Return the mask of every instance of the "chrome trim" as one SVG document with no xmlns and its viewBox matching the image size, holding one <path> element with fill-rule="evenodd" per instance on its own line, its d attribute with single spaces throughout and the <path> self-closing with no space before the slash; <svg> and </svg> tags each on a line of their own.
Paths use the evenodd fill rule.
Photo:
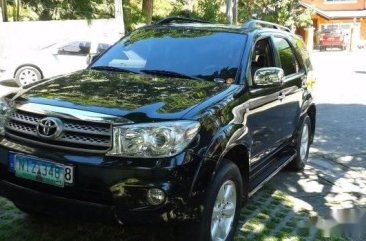
<svg viewBox="0 0 366 241">
<path fill-rule="evenodd" d="M 36 131 L 39 136 L 46 139 L 55 139 L 59 137 L 63 131 L 63 123 L 60 119 L 52 117 L 45 117 L 38 122 L 36 127 Z"/>
<path fill-rule="evenodd" d="M 283 163 L 273 172 L 265 179 L 250 192 L 249 191 L 248 197 L 250 197 L 261 188 L 262 188 L 265 183 L 267 182 L 280 171 L 289 163 L 296 157 L 297 153 L 296 151 L 288 160 Z"/>
<path fill-rule="evenodd" d="M 24 142 L 27 143 L 38 145 L 42 145 L 42 146 L 54 148 L 58 150 L 63 150 L 81 152 L 79 151 L 90 153 L 100 154 L 104 154 L 110 150 L 112 148 L 110 148 L 106 150 L 97 150 L 89 149 L 77 148 L 62 146 L 58 145 L 54 145 L 41 142 L 34 141 L 30 139 L 24 138 L 8 133 L 5 134 L 15 140 L 19 140 Z"/>
<path fill-rule="evenodd" d="M 73 119 L 85 121 L 109 123 L 121 124 L 134 123 L 126 118 L 111 115 L 103 114 L 95 112 L 62 107 L 48 105 L 32 103 L 26 103 L 24 104 L 16 104 L 12 107 L 15 109 L 21 110 L 26 112 L 30 112 L 35 114 L 39 114 L 47 116 L 57 116 L 63 118 Z"/>
<path fill-rule="evenodd" d="M 97 153 L 104 153 L 110 150 L 112 143 L 112 123 L 109 121 L 86 121 L 74 118 L 50 117 L 44 114 L 40 111 L 34 111 L 38 113 L 29 112 L 29 109 L 23 111 L 20 109 L 13 109 L 9 114 L 5 123 L 5 135 L 20 140 L 39 145 L 53 147 L 60 149 Z M 40 121 L 50 119 L 55 120 L 60 118 L 60 131 L 56 131 L 55 138 L 49 138 L 39 133 Z M 47 142 L 47 140 L 52 140 L 52 143 Z M 30 105 L 22 105 L 26 107 Z M 74 145 L 81 145 L 79 146 L 72 146 Z"/>
</svg>

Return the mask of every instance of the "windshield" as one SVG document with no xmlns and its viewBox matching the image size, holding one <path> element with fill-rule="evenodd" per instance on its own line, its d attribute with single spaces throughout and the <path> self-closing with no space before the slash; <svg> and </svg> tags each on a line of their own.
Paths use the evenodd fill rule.
<svg viewBox="0 0 366 241">
<path fill-rule="evenodd" d="M 220 32 L 212 30 L 206 30 L 190 28 L 174 27 L 167 28 L 140 29 L 123 39 L 104 54 L 90 67 L 96 69 L 102 67 L 109 67 L 125 69 L 135 72 L 156 75 L 166 75 L 170 74 L 174 77 L 189 77 L 193 79 L 202 79 L 230 83 L 234 81 L 240 63 L 242 50 L 245 43 L 246 36 L 241 34 L 229 32 Z"/>
</svg>

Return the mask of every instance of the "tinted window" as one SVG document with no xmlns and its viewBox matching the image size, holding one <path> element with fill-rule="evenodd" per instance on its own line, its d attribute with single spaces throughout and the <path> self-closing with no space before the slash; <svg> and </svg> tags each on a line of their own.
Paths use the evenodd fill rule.
<svg viewBox="0 0 366 241">
<path fill-rule="evenodd" d="M 82 41 L 74 41 L 60 48 L 59 47 L 58 54 L 65 55 L 78 55 L 85 56 L 89 54 L 91 46 L 91 44 L 90 42 Z"/>
<path fill-rule="evenodd" d="M 270 41 L 269 38 L 265 38 L 260 40 L 256 42 L 252 56 L 251 61 L 252 59 L 251 66 L 252 75 L 253 77 L 257 69 L 268 67 L 275 67 L 273 59 L 273 54 L 272 49 L 270 45 Z"/>
<path fill-rule="evenodd" d="M 279 55 L 281 64 L 281 68 L 284 70 L 285 76 L 293 74 L 298 72 L 299 70 L 299 65 L 297 61 L 296 56 L 286 39 L 274 37 L 274 43 Z"/>
<path fill-rule="evenodd" d="M 171 28 L 147 29 L 142 29 L 123 39 L 117 44 L 106 52 L 92 67 L 101 66 L 110 66 L 131 69 L 135 71 L 154 70 L 160 70 L 177 72 L 189 76 L 211 80 L 218 78 L 225 80 L 235 79 L 238 68 L 241 59 L 242 51 L 246 38 L 243 34 L 188 28 Z"/>
<path fill-rule="evenodd" d="M 302 64 L 305 65 L 308 70 L 312 70 L 312 65 L 311 63 L 309 54 L 307 50 L 304 42 L 301 38 L 297 37 L 295 37 L 293 42 L 295 43 L 295 48 L 296 46 L 297 51 L 301 56 L 301 58 L 303 62 Z"/>
</svg>

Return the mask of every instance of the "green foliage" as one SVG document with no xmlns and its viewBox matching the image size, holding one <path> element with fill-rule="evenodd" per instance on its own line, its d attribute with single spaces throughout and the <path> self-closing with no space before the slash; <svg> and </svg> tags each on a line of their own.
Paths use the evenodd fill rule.
<svg viewBox="0 0 366 241">
<path fill-rule="evenodd" d="M 213 0 L 199 0 L 198 3 L 198 14 L 201 18 L 210 22 L 223 23 L 225 22 L 225 14 L 220 11 L 221 7 L 225 4 L 223 0 L 211 1 Z"/>
<path fill-rule="evenodd" d="M 49 20 L 72 19 L 91 19 L 106 18 L 110 18 L 114 16 L 114 0 L 77 0 L 79 1 L 71 0 L 22 0 L 22 6 L 20 9 L 20 20 Z M 10 17 L 13 15 L 12 10 L 16 6 L 8 5 Z"/>
<path fill-rule="evenodd" d="M 259 19 L 263 20 L 278 23 L 287 26 L 291 28 L 308 26 L 312 24 L 311 15 L 311 11 L 308 9 L 306 9 L 300 5 L 300 0 L 239 0 L 239 20 L 243 22 L 251 18 Z"/>
</svg>

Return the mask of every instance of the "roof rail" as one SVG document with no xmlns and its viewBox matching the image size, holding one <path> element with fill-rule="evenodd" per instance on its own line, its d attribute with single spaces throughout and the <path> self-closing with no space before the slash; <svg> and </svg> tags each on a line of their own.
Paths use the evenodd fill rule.
<svg viewBox="0 0 366 241">
<path fill-rule="evenodd" d="M 281 25 L 269 22 L 260 20 L 259 20 L 254 19 L 250 20 L 245 23 L 244 22 L 243 28 L 246 29 L 256 28 L 260 27 L 265 28 L 270 28 L 287 31 L 287 32 L 291 32 L 289 28 L 286 27 Z"/>
<path fill-rule="evenodd" d="M 168 24 L 173 23 L 209 23 L 209 22 L 202 20 L 195 19 L 182 17 L 178 17 L 174 16 L 175 17 L 170 17 L 163 19 L 156 23 L 158 25 Z"/>
</svg>

